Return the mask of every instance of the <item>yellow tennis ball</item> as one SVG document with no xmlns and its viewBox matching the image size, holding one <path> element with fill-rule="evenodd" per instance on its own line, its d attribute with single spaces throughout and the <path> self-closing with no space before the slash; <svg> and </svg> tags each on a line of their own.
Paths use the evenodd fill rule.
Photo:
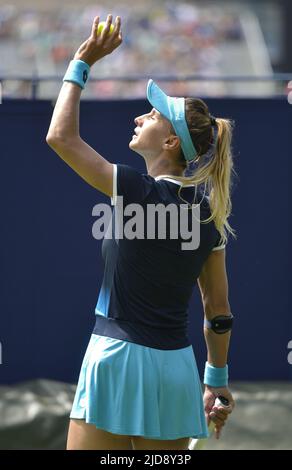
<svg viewBox="0 0 292 470">
<path fill-rule="evenodd" d="M 107 22 L 103 21 L 99 23 L 98 26 L 97 30 L 97 34 L 101 34 L 106 25 L 106 23 Z M 112 33 L 114 29 L 114 25 L 112 23 L 110 26 L 110 29 L 108 34 L 112 34 Z"/>
</svg>

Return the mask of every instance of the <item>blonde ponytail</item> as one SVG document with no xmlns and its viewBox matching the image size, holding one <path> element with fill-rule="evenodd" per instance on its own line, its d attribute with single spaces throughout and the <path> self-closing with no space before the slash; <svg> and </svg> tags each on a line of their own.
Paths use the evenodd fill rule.
<svg viewBox="0 0 292 470">
<path fill-rule="evenodd" d="M 208 178 L 208 189 L 210 200 L 211 215 L 210 220 L 214 220 L 215 225 L 221 235 L 221 242 L 226 244 L 228 231 L 235 239 L 236 237 L 235 232 L 229 224 L 228 219 L 231 214 L 232 206 L 231 197 L 232 175 L 234 172 L 231 148 L 232 130 L 232 122 L 226 119 L 217 118 L 216 123 L 218 128 L 218 132 L 215 149 L 215 154 L 213 160 L 213 165 Z"/>
</svg>

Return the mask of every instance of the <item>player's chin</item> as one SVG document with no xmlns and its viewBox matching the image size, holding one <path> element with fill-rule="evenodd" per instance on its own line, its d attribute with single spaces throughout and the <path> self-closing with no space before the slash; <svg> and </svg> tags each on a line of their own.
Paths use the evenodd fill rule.
<svg viewBox="0 0 292 470">
<path fill-rule="evenodd" d="M 131 141 L 129 143 L 129 147 L 131 148 L 136 147 L 138 138 L 136 135 L 133 135 Z"/>
</svg>

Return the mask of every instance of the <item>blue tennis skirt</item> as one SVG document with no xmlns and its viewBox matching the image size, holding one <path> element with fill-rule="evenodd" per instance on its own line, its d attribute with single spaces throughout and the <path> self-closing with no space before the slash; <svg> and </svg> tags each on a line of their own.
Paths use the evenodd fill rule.
<svg viewBox="0 0 292 470">
<path fill-rule="evenodd" d="M 130 342 L 99 335 L 92 334 L 83 360 L 70 418 L 75 419 L 82 419 L 100 429 L 116 434 L 164 440 L 172 440 L 186 437 L 201 438 L 208 437 L 208 431 L 204 413 L 202 391 L 195 358 L 192 346 L 174 350 L 159 350 Z"/>
</svg>

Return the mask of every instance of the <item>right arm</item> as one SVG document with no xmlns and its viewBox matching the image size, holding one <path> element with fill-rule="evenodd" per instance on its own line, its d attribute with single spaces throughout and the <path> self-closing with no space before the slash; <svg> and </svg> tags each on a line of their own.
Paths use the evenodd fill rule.
<svg viewBox="0 0 292 470">
<path fill-rule="evenodd" d="M 205 318 L 210 321 L 215 317 L 219 315 L 224 315 L 228 316 L 230 313 L 230 306 L 228 296 L 228 283 L 225 259 L 225 249 L 219 249 L 211 252 L 204 265 L 198 279 L 198 283 L 201 295 Z M 215 430 L 217 439 L 219 438 L 221 430 L 224 425 L 229 413 L 231 412 L 234 406 L 234 400 L 228 388 L 216 388 L 205 385 L 204 401 L 206 417 L 208 424 L 211 418 L 216 425 Z M 222 368 L 227 364 L 229 345 L 231 332 L 220 334 L 215 333 L 212 329 L 204 327 L 204 334 L 207 347 L 207 359 L 209 364 L 215 367 Z M 216 398 L 219 394 L 225 396 L 230 402 L 230 410 L 220 409 L 213 408 Z"/>
<path fill-rule="evenodd" d="M 230 306 L 228 296 L 228 282 L 225 263 L 225 249 L 212 251 L 205 263 L 198 279 L 198 284 L 200 289 L 204 313 L 207 320 L 211 320 L 218 315 L 228 315 L 230 312 Z M 204 328 L 204 332 L 208 353 L 208 363 L 216 367 L 225 367 L 227 360 L 230 337 L 231 333 L 220 334 L 216 334 L 212 329 Z"/>
</svg>

